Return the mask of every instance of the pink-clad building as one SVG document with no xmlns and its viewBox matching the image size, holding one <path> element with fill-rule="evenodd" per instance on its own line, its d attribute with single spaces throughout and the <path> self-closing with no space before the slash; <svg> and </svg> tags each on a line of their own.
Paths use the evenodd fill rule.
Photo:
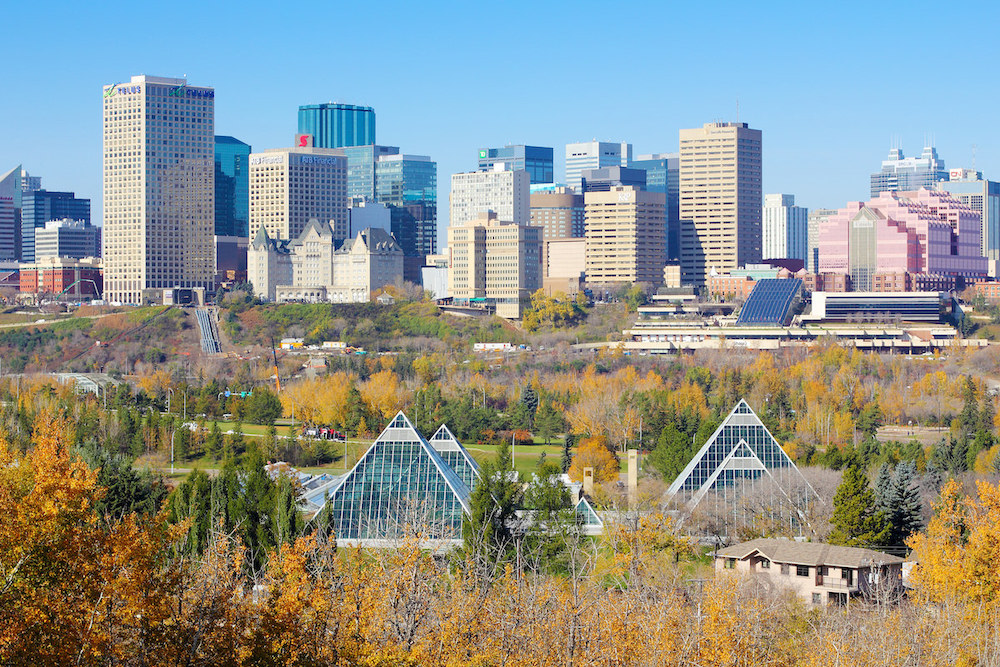
<svg viewBox="0 0 1000 667">
<path fill-rule="evenodd" d="M 960 284 L 984 279 L 987 273 L 987 262 L 980 250 L 981 223 L 979 213 L 947 193 L 921 189 L 914 192 L 885 192 L 867 202 L 852 202 L 829 217 L 819 230 L 819 273 L 849 274 L 854 291 L 873 291 L 878 277 L 887 274 L 904 274 L 942 276 L 953 279 Z"/>
</svg>

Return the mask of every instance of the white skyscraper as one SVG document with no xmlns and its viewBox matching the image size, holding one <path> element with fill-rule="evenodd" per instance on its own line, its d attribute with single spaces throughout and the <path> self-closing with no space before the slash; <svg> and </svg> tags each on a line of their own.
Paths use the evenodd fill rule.
<svg viewBox="0 0 1000 667">
<path fill-rule="evenodd" d="M 494 170 L 493 171 L 460 173 L 452 175 L 452 186 L 450 196 L 450 226 L 462 225 L 477 218 L 482 214 L 489 212 L 496 213 L 499 220 L 521 224 L 528 224 L 530 216 L 529 174 L 524 170 L 508 171 Z"/>
<path fill-rule="evenodd" d="M 572 143 L 566 145 L 566 184 L 578 193 L 582 193 L 582 171 L 589 169 L 595 169 L 614 166 L 628 167 L 632 159 L 632 145 L 624 142 L 618 143 L 592 141 L 590 142 Z"/>
<path fill-rule="evenodd" d="M 104 208 L 103 243 L 105 299 L 134 304 L 159 297 L 159 291 L 168 288 L 214 288 L 214 89 L 187 85 L 186 80 L 137 75 L 128 83 L 103 86 L 103 186 Z"/>
<path fill-rule="evenodd" d="M 762 259 L 800 259 L 806 262 L 808 243 L 808 209 L 794 205 L 794 196 L 782 194 L 766 194 L 764 198 L 762 228 L 761 255 Z"/>
</svg>

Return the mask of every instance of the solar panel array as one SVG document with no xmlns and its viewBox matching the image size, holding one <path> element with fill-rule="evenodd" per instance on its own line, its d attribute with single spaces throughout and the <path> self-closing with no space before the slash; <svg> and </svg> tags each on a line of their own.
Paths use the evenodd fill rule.
<svg viewBox="0 0 1000 667">
<path fill-rule="evenodd" d="M 791 307 L 802 286 L 802 280 L 790 278 L 788 279 L 762 279 L 758 281 L 742 308 L 736 322 L 737 325 L 783 325 L 787 319 Z"/>
</svg>

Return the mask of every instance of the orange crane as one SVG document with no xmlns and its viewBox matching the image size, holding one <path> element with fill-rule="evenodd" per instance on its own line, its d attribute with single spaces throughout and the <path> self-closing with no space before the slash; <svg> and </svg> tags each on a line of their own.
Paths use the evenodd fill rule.
<svg viewBox="0 0 1000 667">
<path fill-rule="evenodd" d="M 273 367 L 275 376 L 276 386 L 276 391 L 280 394 L 281 389 L 279 372 L 277 363 L 276 354 L 273 336 L 272 335 L 271 340 Z"/>
</svg>

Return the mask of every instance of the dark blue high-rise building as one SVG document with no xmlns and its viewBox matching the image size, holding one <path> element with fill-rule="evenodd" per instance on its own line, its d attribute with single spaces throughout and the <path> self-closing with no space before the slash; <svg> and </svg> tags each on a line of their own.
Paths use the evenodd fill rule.
<svg viewBox="0 0 1000 667">
<path fill-rule="evenodd" d="M 509 145 L 501 148 L 489 148 L 479 149 L 478 171 L 488 171 L 493 169 L 496 163 L 504 163 L 507 170 L 524 170 L 528 172 L 530 184 L 552 183 L 554 179 L 554 171 L 553 167 L 554 153 L 553 148 L 522 145 Z"/>
<path fill-rule="evenodd" d="M 641 155 L 629 163 L 629 167 L 646 170 L 646 191 L 665 193 L 666 197 L 667 216 L 667 260 L 675 260 L 680 258 L 679 219 L 679 154 L 659 154 Z"/>
<path fill-rule="evenodd" d="M 425 255 L 436 253 L 437 231 L 437 164 L 427 156 L 397 154 L 378 156 L 375 167 L 376 201 L 389 206 L 391 213 L 391 230 L 404 252 L 404 278 L 415 283 L 420 283 L 420 269 L 424 264 Z"/>
<path fill-rule="evenodd" d="M 215 136 L 215 236 L 249 236 L 249 156 L 252 151 L 251 146 L 231 136 Z"/>
<path fill-rule="evenodd" d="M 326 148 L 371 145 L 376 143 L 376 127 L 375 112 L 373 108 L 339 103 L 300 105 L 298 112 L 298 133 L 313 136 L 313 147 Z"/>
<path fill-rule="evenodd" d="M 381 156 L 394 155 L 399 154 L 399 148 L 391 146 L 369 145 L 344 147 L 343 151 L 347 159 L 347 193 L 349 202 L 362 201 L 377 201 L 376 188 L 376 164 Z"/>
<path fill-rule="evenodd" d="M 68 218 L 74 220 L 83 220 L 89 226 L 91 219 L 91 199 L 77 198 L 73 192 L 52 192 L 44 190 L 34 190 L 22 194 L 20 260 L 28 263 L 35 262 L 35 229 L 44 227 L 47 221 Z"/>
</svg>

